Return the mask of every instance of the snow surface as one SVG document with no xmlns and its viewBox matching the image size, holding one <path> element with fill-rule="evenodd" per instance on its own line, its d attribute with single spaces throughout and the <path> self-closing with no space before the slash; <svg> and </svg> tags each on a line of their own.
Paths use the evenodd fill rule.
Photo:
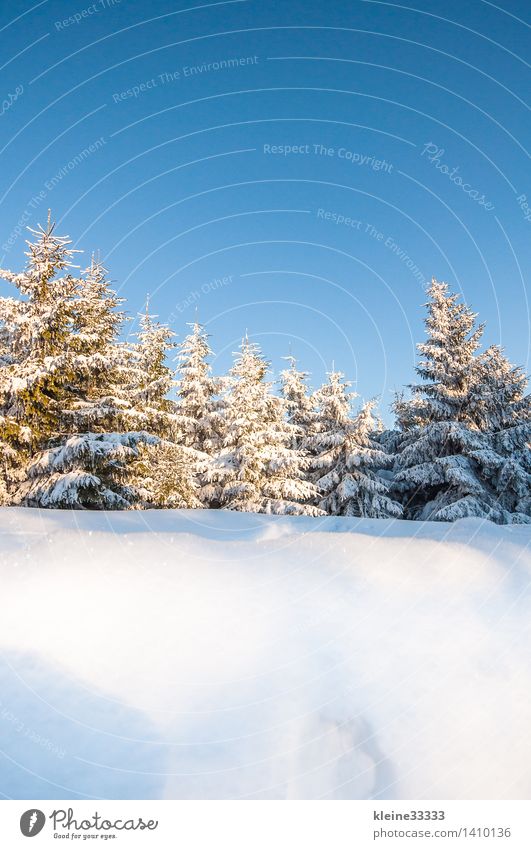
<svg viewBox="0 0 531 849">
<path fill-rule="evenodd" d="M 12 798 L 529 798 L 531 794 L 531 527 L 501 527 L 470 518 L 453 524 L 332 518 L 290 518 L 212 511 L 77 512 L 0 509 L 2 614 L 0 620 L 0 793 Z"/>
</svg>

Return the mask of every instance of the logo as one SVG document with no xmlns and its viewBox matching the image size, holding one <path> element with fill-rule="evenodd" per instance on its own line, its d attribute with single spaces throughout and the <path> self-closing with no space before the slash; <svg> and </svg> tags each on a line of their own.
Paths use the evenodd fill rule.
<svg viewBox="0 0 531 849">
<path fill-rule="evenodd" d="M 44 826 L 46 821 L 45 813 L 37 809 L 30 809 L 23 814 L 20 819 L 20 828 L 23 835 L 27 837 L 32 837 L 40 833 Z"/>
</svg>

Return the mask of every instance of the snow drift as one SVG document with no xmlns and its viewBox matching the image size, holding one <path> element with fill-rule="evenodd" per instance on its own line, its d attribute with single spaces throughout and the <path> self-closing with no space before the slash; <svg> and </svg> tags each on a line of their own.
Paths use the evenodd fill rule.
<svg viewBox="0 0 531 849">
<path fill-rule="evenodd" d="M 499 527 L 473 519 L 452 524 L 327 518 L 288 518 L 210 511 L 157 511 L 114 513 L 66 512 L 7 508 L 0 511 L 2 612 L 0 623 L 0 793 L 16 798 L 528 798 L 531 794 L 531 657 L 530 526 Z"/>
</svg>

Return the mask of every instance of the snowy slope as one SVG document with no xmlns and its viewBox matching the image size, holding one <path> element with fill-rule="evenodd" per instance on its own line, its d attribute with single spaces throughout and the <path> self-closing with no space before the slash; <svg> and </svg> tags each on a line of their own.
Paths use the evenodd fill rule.
<svg viewBox="0 0 531 849">
<path fill-rule="evenodd" d="M 273 517 L 210 511 L 160 511 L 113 513 L 72 513 L 10 508 L 0 510 L 2 615 L 0 619 L 0 793 L 14 798 L 241 798 L 529 798 L 531 794 L 531 560 L 529 527 L 501 527 L 471 519 L 453 524 Z"/>
</svg>

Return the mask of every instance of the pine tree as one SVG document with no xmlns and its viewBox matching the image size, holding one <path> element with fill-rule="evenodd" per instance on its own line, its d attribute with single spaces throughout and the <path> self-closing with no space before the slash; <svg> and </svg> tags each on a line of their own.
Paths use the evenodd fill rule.
<svg viewBox="0 0 531 849">
<path fill-rule="evenodd" d="M 201 457 L 192 449 L 167 439 L 158 439 L 153 442 L 144 442 L 137 457 L 133 462 L 130 469 L 130 477 L 138 504 L 144 508 L 190 508 L 199 509 L 204 506 L 198 497 L 200 493 L 197 482 L 197 471 L 205 467 Z"/>
<path fill-rule="evenodd" d="M 312 394 L 312 404 L 316 413 L 311 432 L 306 441 L 306 448 L 312 456 L 310 470 L 311 478 L 318 488 L 320 495 L 318 501 L 320 508 L 333 515 L 341 515 L 343 508 L 343 496 L 336 491 L 348 474 L 347 467 L 350 445 L 350 436 L 352 429 L 352 403 L 357 394 L 349 391 L 350 383 L 345 381 L 342 373 L 334 370 L 328 374 L 328 381 Z"/>
<path fill-rule="evenodd" d="M 123 301 L 110 286 L 107 275 L 107 271 L 100 259 L 92 255 L 90 266 L 86 268 L 77 290 L 77 301 L 74 307 L 74 335 L 71 341 L 79 352 L 88 356 L 96 354 L 101 356 L 115 343 L 125 318 L 121 308 Z M 104 367 L 109 367 L 107 362 Z"/>
<path fill-rule="evenodd" d="M 139 459 L 131 465 L 132 478 L 143 507 L 200 508 L 198 476 L 205 471 L 207 458 L 193 447 L 186 445 L 185 435 L 188 423 L 178 405 L 167 397 L 177 385 L 174 372 L 168 365 L 168 355 L 175 346 L 173 332 L 166 326 L 156 321 L 146 304 L 146 311 L 141 317 L 138 342 L 134 349 L 134 379 L 130 394 L 132 409 L 140 411 L 143 427 L 158 438 L 157 444 L 147 443 L 141 447 Z"/>
<path fill-rule="evenodd" d="M 471 405 L 475 424 L 483 431 L 496 432 L 513 426 L 523 419 L 528 421 L 530 414 L 530 397 L 526 394 L 527 378 L 522 368 L 511 365 L 500 345 L 491 345 L 478 359 L 476 367 L 475 389 Z"/>
<path fill-rule="evenodd" d="M 315 423 L 316 415 L 311 395 L 307 386 L 308 373 L 298 369 L 296 359 L 290 355 L 285 358 L 289 363 L 289 367 L 280 372 L 281 393 L 286 404 L 288 421 L 294 428 L 293 448 L 307 450 L 307 443 Z"/>
<path fill-rule="evenodd" d="M 309 439 L 309 445 L 316 456 L 312 462 L 316 484 L 322 495 L 318 506 L 329 514 L 356 517 L 382 518 L 399 517 L 402 512 L 400 505 L 388 496 L 389 482 L 381 472 L 392 464 L 392 458 L 377 444 L 374 433 L 376 425 L 372 413 L 374 402 L 365 403 L 357 417 L 351 418 L 351 407 L 355 393 L 349 392 L 349 384 L 340 372 L 334 371 L 328 374 L 328 382 L 314 394 L 314 402 L 318 410 L 315 432 Z"/>
<path fill-rule="evenodd" d="M 476 327 L 476 317 L 466 305 L 458 303 L 457 296 L 449 293 L 447 284 L 433 280 L 429 289 L 428 315 L 425 321 L 428 336 L 427 341 L 418 345 L 422 358 L 416 370 L 424 382 L 410 387 L 414 396 L 410 402 L 400 399 L 395 407 L 404 435 L 394 480 L 394 490 L 403 501 L 407 518 L 451 521 L 464 516 L 484 517 L 500 522 L 510 521 L 508 514 L 499 503 L 492 485 L 488 482 L 487 465 L 493 463 L 492 445 L 487 434 L 478 426 L 483 413 L 480 398 L 484 394 L 481 385 L 484 375 L 477 352 L 484 327 Z"/>
<path fill-rule="evenodd" d="M 129 391 L 133 362 L 130 350 L 116 339 L 124 318 L 117 309 L 121 302 L 110 287 L 104 267 L 94 259 L 82 277 L 77 279 L 72 306 L 72 325 L 64 340 L 64 355 L 70 364 L 69 377 L 56 431 L 50 434 L 45 447 L 34 458 L 28 468 L 28 482 L 19 491 L 24 503 L 36 506 L 65 508 L 122 509 L 139 505 L 140 494 L 133 484 L 133 470 L 145 446 L 155 444 L 158 438 L 144 429 L 149 418 L 133 406 Z"/>
<path fill-rule="evenodd" d="M 176 385 L 174 372 L 167 363 L 170 352 L 175 348 L 174 333 L 166 326 L 157 321 L 155 316 L 150 315 L 147 302 L 145 311 L 140 317 L 140 329 L 136 336 L 138 342 L 131 347 L 130 382 L 129 397 L 132 410 L 141 412 L 143 427 L 162 437 L 175 438 L 180 433 L 179 420 L 175 404 L 167 397 Z"/>
<path fill-rule="evenodd" d="M 192 330 L 178 346 L 177 363 L 178 408 L 183 424 L 183 437 L 185 444 L 203 453 L 210 455 L 220 447 L 223 434 L 223 404 L 219 396 L 223 388 L 223 383 L 221 379 L 213 377 L 209 361 L 212 353 L 204 327 L 196 321 L 188 325 Z"/>
<path fill-rule="evenodd" d="M 116 508 L 133 505 L 134 493 L 127 480 L 127 466 L 138 456 L 141 444 L 153 442 L 155 437 L 140 429 L 124 426 L 125 413 L 130 412 L 131 404 L 124 391 L 124 378 L 130 367 L 130 358 L 116 339 L 122 318 L 116 310 L 119 301 L 108 285 L 103 267 L 94 261 L 85 273 L 74 277 L 70 239 L 55 235 L 55 226 L 49 217 L 47 227 L 31 231 L 34 240 L 28 241 L 27 266 L 21 274 L 2 270 L 1 275 L 16 286 L 22 298 L 0 300 L 0 322 L 4 344 L 9 344 L 10 353 L 0 373 L 0 394 L 6 428 L 11 428 L 11 448 L 24 439 L 23 467 L 9 486 L 11 502 L 35 506 Z"/>
<path fill-rule="evenodd" d="M 140 499 L 138 488 L 131 485 L 131 466 L 140 456 L 140 446 L 158 443 L 158 439 L 144 432 L 110 433 L 87 432 L 70 436 L 55 446 L 41 452 L 29 467 L 29 485 L 25 493 L 24 503 L 31 506 L 78 509 L 127 509 L 137 505 Z"/>
<path fill-rule="evenodd" d="M 126 397 L 126 388 L 133 366 L 133 359 L 129 346 L 117 341 L 126 317 L 121 308 L 123 301 L 111 288 L 104 265 L 93 256 L 90 265 L 77 282 L 76 297 L 73 305 L 74 323 L 66 348 L 72 358 L 74 369 L 70 401 L 62 411 L 62 434 L 73 434 L 108 431 L 117 432 L 128 430 L 125 420 L 126 411 L 132 405 Z M 132 430 L 140 423 L 135 420 Z"/>
<path fill-rule="evenodd" d="M 188 325 L 192 330 L 177 347 L 177 408 L 182 434 L 182 443 L 190 450 L 196 452 L 195 479 L 197 496 L 204 507 L 219 507 L 218 487 L 212 485 L 208 471 L 215 455 L 221 448 L 223 440 L 224 424 L 223 409 L 224 403 L 220 395 L 223 389 L 223 380 L 213 376 L 211 366 L 209 361 L 212 355 L 207 333 L 202 325 L 196 321 Z"/>
<path fill-rule="evenodd" d="M 476 355 L 483 332 L 483 325 L 476 327 L 476 315 L 464 304 L 458 302 L 458 296 L 450 293 L 448 285 L 433 279 L 428 291 L 430 300 L 427 305 L 428 313 L 425 323 L 428 335 L 426 342 L 419 343 L 417 347 L 422 357 L 416 369 L 423 382 L 410 387 L 414 399 L 412 403 L 419 424 L 450 421 L 470 423 L 470 400 L 477 383 Z"/>
<path fill-rule="evenodd" d="M 317 492 L 314 486 L 305 479 L 304 458 L 301 452 L 292 448 L 293 426 L 285 420 L 285 402 L 273 394 L 271 383 L 265 380 L 268 368 L 258 346 L 244 338 L 230 375 L 231 379 L 226 401 L 224 445 L 208 472 L 208 478 L 222 507 L 233 510 L 292 515 L 321 515 L 321 511 L 312 504 Z"/>
<path fill-rule="evenodd" d="M 493 345 L 486 350 L 478 361 L 478 387 L 474 403 L 474 411 L 480 427 L 488 436 L 490 446 L 475 458 L 481 467 L 483 476 L 493 488 L 505 521 L 531 523 L 531 396 L 526 394 L 527 380 L 522 368 L 512 366 L 499 346 Z M 505 513 L 512 514 L 509 520 Z"/>
<path fill-rule="evenodd" d="M 10 353 L 2 374 L 3 405 L 17 421 L 30 429 L 32 445 L 39 445 L 46 436 L 55 430 L 71 373 L 71 366 L 65 353 L 65 347 L 73 326 L 73 305 L 78 280 L 70 273 L 74 251 L 69 248 L 70 240 L 55 235 L 55 226 L 49 219 L 46 229 L 40 227 L 31 231 L 36 241 L 28 241 L 26 270 L 22 274 L 0 269 L 0 276 L 15 286 L 23 299 L 3 298 L 0 304 L 0 319 L 3 331 L 3 340 Z"/>
<path fill-rule="evenodd" d="M 2 297 L 0 301 L 0 507 L 11 503 L 15 491 L 25 477 L 31 442 L 31 431 L 16 414 L 16 408 L 12 404 L 12 383 L 16 362 L 13 350 L 13 327 L 17 325 L 19 314 L 19 300 Z"/>
<path fill-rule="evenodd" d="M 26 479 L 27 464 L 34 453 L 46 445 L 48 439 L 57 431 L 74 370 L 72 359 L 64 349 L 73 327 L 75 294 L 79 281 L 71 274 L 73 254 L 68 238 L 55 235 L 55 227 L 49 217 L 47 227 L 30 230 L 34 240 L 28 242 L 26 270 L 18 274 L 1 268 L 0 277 L 15 286 L 19 297 L 0 297 L 0 335 L 1 357 L 0 380 L 0 445 L 3 473 L 0 495 L 4 503 L 18 502 L 18 490 Z"/>
</svg>

